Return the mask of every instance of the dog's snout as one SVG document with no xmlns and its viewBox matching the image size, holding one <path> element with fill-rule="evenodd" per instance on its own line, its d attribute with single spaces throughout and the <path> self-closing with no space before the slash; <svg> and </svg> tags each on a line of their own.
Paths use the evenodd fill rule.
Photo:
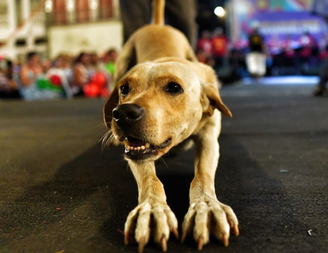
<svg viewBox="0 0 328 253">
<path fill-rule="evenodd" d="M 131 125 L 141 120 L 144 115 L 144 109 L 141 107 L 135 104 L 122 104 L 115 108 L 112 112 L 113 119 L 115 120 L 118 125 L 122 127 L 125 126 Z"/>
</svg>

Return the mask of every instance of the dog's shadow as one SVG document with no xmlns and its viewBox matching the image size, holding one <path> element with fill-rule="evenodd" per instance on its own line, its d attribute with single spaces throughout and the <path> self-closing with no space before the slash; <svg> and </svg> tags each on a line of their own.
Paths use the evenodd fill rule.
<svg viewBox="0 0 328 253">
<path fill-rule="evenodd" d="M 189 203 L 189 187 L 193 177 L 193 159 L 194 149 L 187 150 L 189 151 L 174 153 L 170 153 L 157 161 L 156 164 L 156 171 L 159 178 L 163 184 L 167 198 L 168 205 L 169 205 L 176 216 L 181 226 L 182 220 L 188 209 Z M 132 192 L 134 193 L 124 197 L 122 194 L 122 199 L 116 200 L 121 202 L 119 208 L 122 212 L 115 217 L 108 219 L 100 230 L 103 236 L 111 241 L 113 237 L 117 237 L 113 231 L 113 223 L 114 223 L 123 230 L 124 223 L 128 214 L 137 204 L 137 188 L 135 183 L 128 185 L 131 180 L 129 180 L 129 183 L 124 183 L 125 192 Z M 129 246 L 132 252 L 135 251 L 136 243 L 131 236 L 131 245 Z M 159 247 L 150 240 L 148 247 L 153 248 L 157 252 Z M 180 243 L 174 239 L 170 239 L 170 244 L 174 243 L 174 247 L 180 247 Z M 131 172 L 124 171 L 124 173 L 129 175 L 130 179 L 134 180 Z M 121 175 L 116 174 L 112 176 L 120 180 Z M 122 244 L 122 238 L 116 238 L 118 239 L 117 243 Z M 184 249 L 182 245 L 180 249 Z M 128 206 L 128 209 L 124 208 Z"/>
<path fill-rule="evenodd" d="M 68 163 L 62 166 L 50 180 L 28 188 L 22 196 L 16 199 L 14 204 L 9 208 L 3 211 L 3 215 L 9 217 L 15 215 L 9 219 L 3 219 L 2 230 L 6 232 L 15 230 L 19 224 L 21 234 L 34 233 L 36 216 L 39 223 L 50 224 L 58 222 L 65 218 L 73 211 L 90 201 L 99 208 L 97 220 L 104 220 L 99 223 L 99 234 L 95 236 L 94 243 L 119 245 L 116 249 L 120 249 L 123 245 L 123 237 L 122 232 L 125 220 L 128 214 L 137 204 L 137 189 L 135 181 L 123 158 L 123 147 L 106 149 L 101 155 L 100 145 L 95 145 L 84 153 Z M 216 178 L 216 187 L 219 200 L 233 207 L 241 224 L 241 235 L 246 230 L 254 226 L 261 230 L 266 231 L 268 226 L 272 226 L 272 218 L 265 218 L 258 215 L 251 214 L 255 210 L 269 215 L 274 213 L 275 223 L 284 223 L 288 226 L 295 226 L 296 219 L 285 219 L 276 213 L 284 213 L 284 207 L 289 205 L 289 201 L 285 194 L 282 186 L 277 180 L 269 178 L 255 161 L 249 158 L 247 151 L 236 139 L 228 136 L 223 136 L 220 141 L 221 147 L 221 155 L 219 169 Z M 193 177 L 194 169 L 193 161 L 194 155 L 194 149 L 175 155 L 170 154 L 157 162 L 157 173 L 164 186 L 168 199 L 168 203 L 178 219 L 180 228 L 184 216 L 188 209 L 189 199 L 189 187 Z M 276 194 L 279 198 L 279 203 L 272 204 L 272 199 L 267 199 L 256 196 L 261 186 L 264 190 L 268 183 L 272 189 L 278 189 Z M 172 238 L 169 244 L 177 249 L 183 249 L 179 242 L 172 243 Z M 196 244 L 189 238 L 186 245 L 194 249 Z M 205 247 L 214 249 L 218 245 L 214 243 Z M 252 180 L 261 180 L 256 182 L 257 188 L 252 187 Z M 94 193 L 103 192 L 93 199 Z M 240 240 L 232 236 L 231 241 Z M 58 212 L 57 207 L 61 207 L 62 211 Z M 250 238 L 245 236 L 245 242 Z M 110 209 L 111 215 L 106 213 Z M 228 248 L 233 251 L 234 246 Z M 252 234 L 248 230 L 247 235 Z M 249 178 L 251 174 L 253 179 Z"/>
</svg>

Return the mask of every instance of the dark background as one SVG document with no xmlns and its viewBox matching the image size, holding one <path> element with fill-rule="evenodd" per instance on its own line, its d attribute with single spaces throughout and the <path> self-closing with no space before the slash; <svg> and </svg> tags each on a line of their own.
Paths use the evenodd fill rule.
<svg viewBox="0 0 328 253">
<path fill-rule="evenodd" d="M 211 31 L 218 27 L 222 27 L 225 32 L 225 18 L 218 18 L 214 13 L 214 11 L 215 7 L 220 6 L 225 7 L 225 2 L 228 2 L 225 0 L 198 0 L 198 15 L 196 21 L 198 25 L 199 30 L 199 34 L 201 34 L 201 32 L 205 30 L 209 30 Z"/>
</svg>

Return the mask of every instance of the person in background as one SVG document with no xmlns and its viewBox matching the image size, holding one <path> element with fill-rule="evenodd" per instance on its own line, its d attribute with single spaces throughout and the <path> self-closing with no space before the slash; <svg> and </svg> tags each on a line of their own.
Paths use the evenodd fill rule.
<svg viewBox="0 0 328 253">
<path fill-rule="evenodd" d="M 197 32 L 197 28 L 195 20 L 197 15 L 196 8 L 197 1 L 193 0 L 166 0 L 165 9 L 165 16 L 168 23 L 169 24 L 184 33 L 194 49 L 196 46 Z M 149 24 L 151 13 L 151 6 L 149 0 L 120 0 L 120 6 L 121 16 L 123 24 L 124 42 L 126 42 L 133 32 L 145 25 Z"/>
<path fill-rule="evenodd" d="M 257 80 L 265 75 L 266 71 L 266 57 L 265 55 L 266 51 L 264 42 L 264 38 L 262 36 L 259 32 L 259 22 L 254 22 L 252 25 L 253 30 L 249 36 L 249 51 L 250 51 L 248 55 L 246 55 L 246 62 L 247 68 L 251 76 L 254 76 Z"/>
<path fill-rule="evenodd" d="M 107 85 L 109 90 L 113 90 L 114 88 L 115 83 L 113 81 L 115 70 L 115 64 L 118 54 L 116 50 L 117 49 L 111 48 L 113 49 L 110 49 L 103 54 L 102 61 L 99 67 L 100 70 L 106 75 L 107 81 Z"/>
<path fill-rule="evenodd" d="M 276 75 L 283 74 L 284 72 L 284 65 L 285 67 L 284 58 L 284 43 L 278 34 L 273 34 L 269 39 L 267 43 L 270 55 L 272 58 L 272 66 L 271 74 Z M 268 72 L 270 72 L 269 70 L 268 68 Z"/>
<path fill-rule="evenodd" d="M 42 70 L 43 73 L 47 73 L 48 71 L 52 66 L 52 61 L 50 59 L 46 59 L 41 62 Z"/>
<path fill-rule="evenodd" d="M 12 61 L 6 59 L 5 64 L 6 64 L 5 69 L 0 70 L 0 99 L 17 99 L 21 98 L 20 94 L 18 90 L 17 85 L 13 78 L 13 73 L 14 75 L 13 69 L 13 65 Z"/>
<path fill-rule="evenodd" d="M 90 63 L 90 57 L 87 53 L 83 52 L 81 52 L 74 62 L 73 67 L 73 76 L 72 87 L 72 91 L 75 97 L 79 96 L 83 96 L 83 87 L 90 82 L 91 77 L 90 74 L 88 67 Z"/>
<path fill-rule="evenodd" d="M 197 43 L 197 48 L 196 52 L 202 52 L 206 57 L 210 57 L 212 54 L 212 48 L 211 33 L 208 31 L 206 30 L 202 32 L 202 36 L 199 39 Z"/>
<path fill-rule="evenodd" d="M 73 98 L 73 92 L 71 88 L 72 81 L 73 79 L 73 75 L 71 65 L 71 60 L 69 56 L 65 54 L 59 54 L 56 58 L 53 63 L 53 66 L 47 71 L 46 75 L 49 80 L 51 80 L 52 76 L 55 75 L 59 76 L 61 80 L 61 86 L 64 90 L 65 91 L 65 95 L 64 96 L 68 98 Z"/>
<path fill-rule="evenodd" d="M 22 66 L 20 74 L 20 83 L 19 87 L 20 93 L 23 99 L 28 101 L 35 100 L 45 100 L 59 98 L 59 94 L 50 90 L 44 90 L 39 87 L 39 82 L 45 79 L 45 77 L 41 63 L 39 54 L 35 52 L 29 52 L 26 57 L 26 63 Z"/>
<path fill-rule="evenodd" d="M 318 44 L 319 46 L 319 55 L 318 57 L 320 61 L 320 63 L 323 63 L 328 55 L 328 50 L 327 52 L 328 46 L 328 34 L 325 34 L 321 39 Z"/>
<path fill-rule="evenodd" d="M 196 56 L 199 62 L 206 64 L 207 62 L 207 58 L 208 60 L 207 54 L 202 50 L 200 49 L 196 51 Z"/>
<path fill-rule="evenodd" d="M 291 35 L 287 35 L 284 40 L 283 43 L 283 60 L 284 64 L 287 68 L 287 73 L 291 73 L 298 74 L 297 65 L 296 59 L 297 61 L 296 53 L 296 49 L 297 49 L 299 45 L 297 41 L 295 41 Z"/>
<path fill-rule="evenodd" d="M 65 54 L 62 54 L 58 55 L 54 62 L 54 64 L 53 68 L 58 69 L 59 69 L 63 72 L 69 83 L 72 83 L 73 79 L 73 74 L 71 64 L 71 59 L 69 55 Z"/>
<path fill-rule="evenodd" d="M 320 79 L 314 92 L 314 95 L 317 96 L 328 96 L 327 81 L 328 83 L 328 56 L 327 58 L 326 56 L 325 61 L 320 73 Z M 328 46 L 327 44 L 326 49 L 328 52 Z"/>
<path fill-rule="evenodd" d="M 300 67 L 302 72 L 306 71 L 312 66 L 316 64 L 316 56 L 318 56 L 319 50 L 318 44 L 317 43 L 315 39 L 309 32 L 305 32 L 300 38 L 299 41 L 300 47 L 299 54 L 301 65 Z"/>
<path fill-rule="evenodd" d="M 25 65 L 22 66 L 20 74 L 20 79 L 22 86 L 26 89 L 35 85 L 37 78 L 43 73 L 43 69 L 40 61 L 40 57 L 38 53 L 34 52 L 29 52 L 26 57 L 26 61 Z"/>
<path fill-rule="evenodd" d="M 215 68 L 218 69 L 222 68 L 225 65 L 228 54 L 228 41 L 227 37 L 223 34 L 223 29 L 221 28 L 216 28 L 213 33 L 211 41 L 212 43 L 212 54 L 215 60 Z"/>
<path fill-rule="evenodd" d="M 113 78 L 115 71 L 115 63 L 118 55 L 116 50 L 114 49 L 110 49 L 106 54 L 105 58 L 106 58 L 105 64 L 106 69 L 111 75 Z"/>
<path fill-rule="evenodd" d="M 213 56 L 209 56 L 206 61 L 206 64 L 210 66 L 214 69 L 216 65 L 215 58 Z"/>
<path fill-rule="evenodd" d="M 93 52 L 91 53 L 90 54 L 90 63 L 88 67 L 90 72 L 90 75 L 93 76 L 99 69 L 99 59 L 97 53 Z"/>
</svg>

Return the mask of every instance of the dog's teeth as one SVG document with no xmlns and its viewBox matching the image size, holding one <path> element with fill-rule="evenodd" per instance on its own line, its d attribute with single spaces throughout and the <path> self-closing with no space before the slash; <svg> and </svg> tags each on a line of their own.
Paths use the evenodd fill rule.
<svg viewBox="0 0 328 253">
<path fill-rule="evenodd" d="M 137 151 L 141 151 L 146 149 L 150 147 L 150 143 L 146 143 L 145 145 L 137 146 L 138 147 L 132 146 L 130 146 L 128 140 L 127 142 L 127 137 L 124 141 L 125 149 L 128 151 L 132 151 L 130 150 Z"/>
<path fill-rule="evenodd" d="M 128 143 L 127 138 L 125 138 L 124 140 L 124 144 L 127 148 L 129 145 L 129 141 Z"/>
</svg>

